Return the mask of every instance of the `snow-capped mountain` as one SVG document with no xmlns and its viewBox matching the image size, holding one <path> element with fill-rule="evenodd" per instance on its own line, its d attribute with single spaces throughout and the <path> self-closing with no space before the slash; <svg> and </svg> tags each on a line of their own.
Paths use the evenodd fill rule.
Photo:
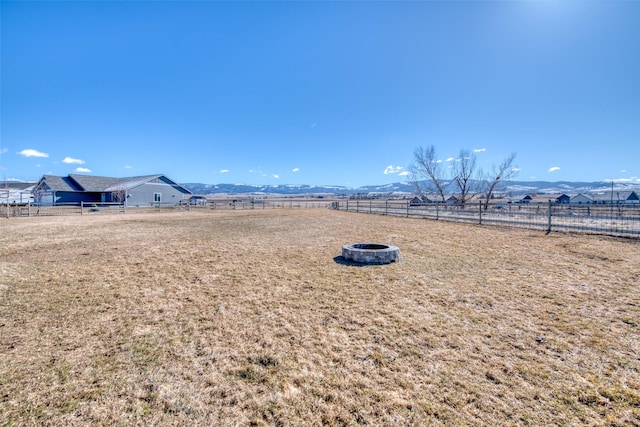
<svg viewBox="0 0 640 427">
<path fill-rule="evenodd" d="M 196 194 L 233 194 L 298 195 L 327 195 L 372 194 L 396 194 L 400 193 L 413 194 L 417 191 L 413 182 L 398 182 L 389 184 L 361 186 L 356 188 L 340 186 L 295 185 L 291 184 L 281 185 L 216 184 L 189 183 L 181 184 Z M 612 190 L 611 182 L 574 182 L 518 181 L 512 181 L 503 184 L 497 191 L 503 193 L 508 193 L 513 195 L 534 193 L 539 194 L 570 194 L 603 192 Z M 613 187 L 614 191 L 640 191 L 640 183 L 614 182 Z M 450 185 L 445 189 L 449 192 L 455 193 L 454 185 Z"/>
</svg>

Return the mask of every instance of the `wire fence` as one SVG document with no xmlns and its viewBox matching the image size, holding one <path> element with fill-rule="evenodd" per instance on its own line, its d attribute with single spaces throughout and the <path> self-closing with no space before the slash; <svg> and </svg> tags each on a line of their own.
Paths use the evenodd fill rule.
<svg viewBox="0 0 640 427">
<path fill-rule="evenodd" d="M 187 203 L 176 204 L 158 203 L 154 202 L 147 205 L 128 206 L 120 203 L 85 203 L 85 202 L 70 204 L 40 205 L 32 203 L 20 204 L 0 204 L 0 217 L 60 216 L 73 215 L 118 214 L 163 212 L 179 211 L 232 210 L 275 209 L 291 209 L 326 208 L 330 202 L 316 199 L 308 200 L 300 199 L 296 200 L 275 199 L 271 200 L 248 201 L 232 200 L 206 201 L 193 204 Z"/>
<path fill-rule="evenodd" d="M 351 212 L 424 218 L 447 221 L 453 221 L 489 225 L 495 225 L 538 230 L 548 233 L 553 232 L 575 232 L 640 238 L 640 204 L 616 204 L 606 205 L 541 203 L 501 204 L 490 204 L 485 208 L 484 203 L 469 203 L 463 206 L 440 203 L 431 203 L 417 206 L 408 201 L 361 200 L 333 201 L 331 208 Z"/>
<path fill-rule="evenodd" d="M 232 200 L 205 201 L 194 204 L 184 203 L 177 205 L 158 203 L 150 203 L 145 206 L 130 206 L 114 203 L 86 203 L 63 205 L 38 205 L 30 203 L 20 205 L 0 204 L 0 217 L 11 217 L 82 215 L 145 213 L 183 211 L 289 209 L 329 208 L 350 212 L 421 218 L 438 220 L 513 227 L 537 230 L 545 232 L 575 232 L 640 238 L 640 204 L 611 204 L 607 205 L 542 203 L 491 204 L 485 209 L 483 203 L 469 203 L 464 206 L 433 203 L 415 206 L 409 201 L 385 200 L 352 200 L 330 201 L 319 199 L 263 199 L 250 201 Z"/>
</svg>

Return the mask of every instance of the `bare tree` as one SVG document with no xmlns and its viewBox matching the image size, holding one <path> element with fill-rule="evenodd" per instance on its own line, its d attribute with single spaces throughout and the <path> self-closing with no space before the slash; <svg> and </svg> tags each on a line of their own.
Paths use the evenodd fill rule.
<svg viewBox="0 0 640 427">
<path fill-rule="evenodd" d="M 429 192 L 437 192 L 441 198 L 442 202 L 445 202 L 445 194 L 444 190 L 449 183 L 445 178 L 442 168 L 442 164 L 437 158 L 435 147 L 432 145 L 416 148 L 414 152 L 414 163 L 410 168 L 412 175 L 412 180 L 419 194 L 424 196 Z M 420 181 L 426 181 L 430 184 L 426 189 Z"/>
<path fill-rule="evenodd" d="M 517 175 L 518 170 L 514 164 L 516 154 L 514 151 L 498 165 L 494 165 L 491 172 L 486 178 L 485 182 L 486 188 L 484 207 L 485 212 L 488 208 L 488 205 L 493 193 L 499 184 L 512 178 Z"/>
<path fill-rule="evenodd" d="M 458 203 L 463 207 L 468 199 L 473 196 L 474 186 L 474 175 L 476 172 L 476 155 L 469 150 L 462 149 L 459 154 L 459 158 L 454 161 L 452 170 L 453 180 L 458 190 L 459 196 Z"/>
<path fill-rule="evenodd" d="M 113 191 L 112 192 L 112 201 L 118 203 L 124 204 L 126 200 L 127 191 L 123 188 L 120 188 Z"/>
</svg>

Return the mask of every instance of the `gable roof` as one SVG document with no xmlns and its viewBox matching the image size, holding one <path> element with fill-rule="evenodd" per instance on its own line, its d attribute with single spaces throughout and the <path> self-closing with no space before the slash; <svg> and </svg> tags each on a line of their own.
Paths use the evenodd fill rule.
<svg viewBox="0 0 640 427">
<path fill-rule="evenodd" d="M 101 192 L 106 191 L 107 188 L 121 181 L 121 178 L 116 178 L 96 176 L 92 176 L 72 174 L 68 177 L 72 179 L 83 189 L 80 191 L 91 192 Z"/>
<path fill-rule="evenodd" d="M 574 199 L 578 199 L 582 198 L 587 199 L 591 201 L 593 200 L 593 198 L 592 196 L 588 194 L 581 193 L 571 197 L 572 202 Z"/>
<path fill-rule="evenodd" d="M 633 191 L 614 191 L 612 192 L 610 191 L 605 193 L 598 193 L 593 196 L 594 201 L 607 202 L 630 201 L 638 200 L 637 194 Z"/>
<path fill-rule="evenodd" d="M 4 190 L 8 189 L 15 190 L 26 190 L 34 186 L 36 183 L 32 182 L 12 181 L 1 181 L 0 184 L 0 189 Z"/>
<path fill-rule="evenodd" d="M 35 187 L 45 189 L 56 192 L 60 191 L 69 192 L 111 192 L 121 190 L 129 190 L 154 180 L 160 179 L 168 184 L 176 187 L 181 191 L 188 194 L 193 194 L 189 190 L 162 174 L 122 178 L 94 176 L 72 174 L 66 177 L 50 175 L 44 175 Z"/>
<path fill-rule="evenodd" d="M 51 175 L 44 175 L 39 181 L 34 188 L 34 191 L 41 189 L 44 190 L 48 190 L 56 192 L 59 191 L 75 192 L 76 191 L 84 191 L 78 185 L 77 183 L 68 177 L 64 177 Z"/>
</svg>

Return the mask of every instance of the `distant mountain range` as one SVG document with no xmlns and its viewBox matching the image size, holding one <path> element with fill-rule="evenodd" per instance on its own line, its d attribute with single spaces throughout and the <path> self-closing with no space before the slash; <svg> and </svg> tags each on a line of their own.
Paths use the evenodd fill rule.
<svg viewBox="0 0 640 427">
<path fill-rule="evenodd" d="M 340 195 L 363 194 L 412 194 L 416 192 L 413 182 L 398 182 L 393 184 L 364 186 L 355 188 L 342 186 L 286 185 L 258 185 L 236 184 L 215 184 L 187 183 L 181 184 L 195 194 L 243 194 L 266 195 Z M 502 185 L 497 191 L 501 193 L 507 193 L 514 195 L 535 193 L 540 194 L 565 194 L 592 193 L 610 191 L 612 186 L 611 182 L 574 182 L 562 181 L 558 182 L 536 181 L 511 181 Z M 614 182 L 613 187 L 615 191 L 640 191 L 640 183 Z M 453 194 L 455 190 L 452 185 L 446 189 Z"/>
</svg>

